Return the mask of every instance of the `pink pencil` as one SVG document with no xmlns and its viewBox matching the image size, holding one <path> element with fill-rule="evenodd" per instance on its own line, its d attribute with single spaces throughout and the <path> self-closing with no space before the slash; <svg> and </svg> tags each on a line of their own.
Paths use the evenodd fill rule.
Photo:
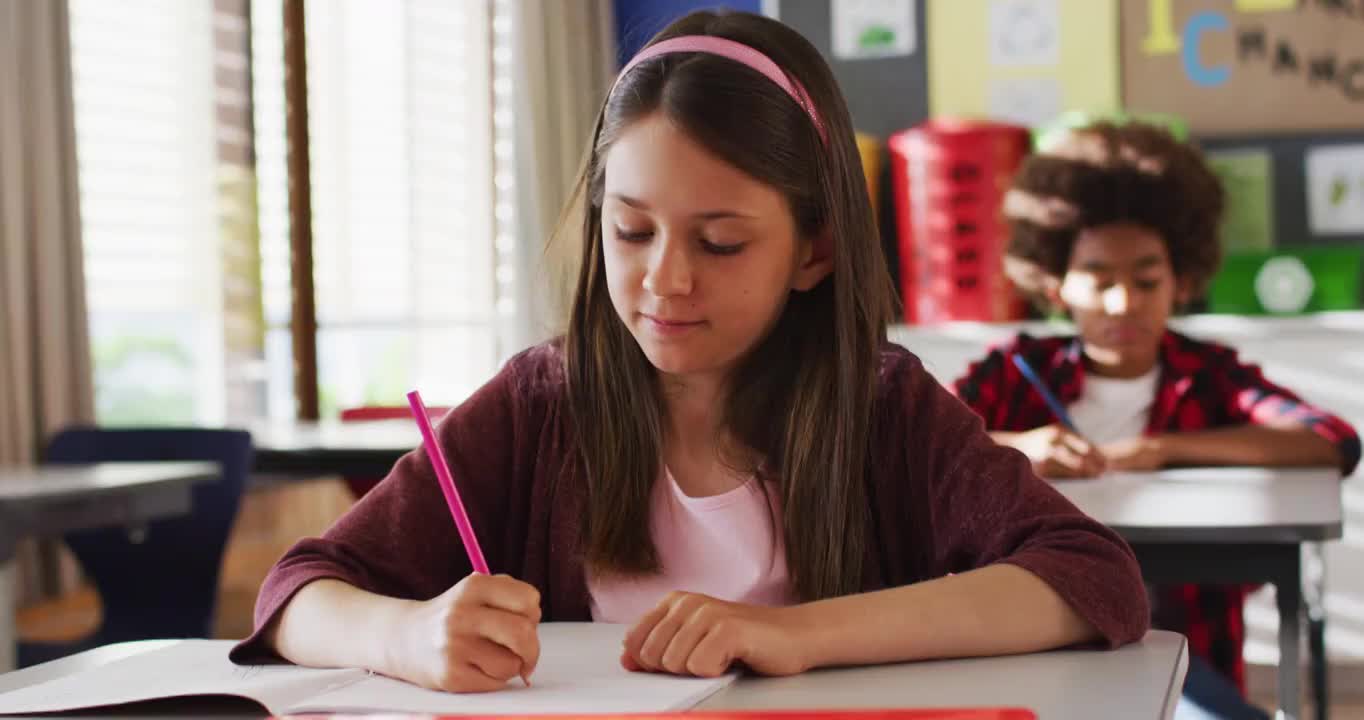
<svg viewBox="0 0 1364 720">
<path fill-rule="evenodd" d="M 474 571 L 484 575 L 491 575 L 478 542 L 440 446 L 436 439 L 427 410 L 418 391 L 413 390 L 407 394 L 411 409 L 421 432 L 423 443 L 429 459 L 434 467 L 440 485 Z"/>
</svg>

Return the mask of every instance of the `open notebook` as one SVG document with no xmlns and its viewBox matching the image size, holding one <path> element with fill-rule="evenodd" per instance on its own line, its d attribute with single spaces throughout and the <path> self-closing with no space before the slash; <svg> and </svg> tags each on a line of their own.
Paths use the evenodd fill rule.
<svg viewBox="0 0 1364 720">
<path fill-rule="evenodd" d="M 272 714 L 381 713 L 445 714 L 630 713 L 662 712 L 688 709 L 735 680 L 733 674 L 712 680 L 627 672 L 618 665 L 625 626 L 594 623 L 549 623 L 540 626 L 541 659 L 528 689 L 518 679 L 496 693 L 460 695 L 430 691 L 361 670 L 320 670 L 285 665 L 237 666 L 227 660 L 232 641 L 186 640 L 92 669 L 0 694 L 0 715 L 67 711 L 173 697 L 234 696 L 256 701 Z"/>
</svg>

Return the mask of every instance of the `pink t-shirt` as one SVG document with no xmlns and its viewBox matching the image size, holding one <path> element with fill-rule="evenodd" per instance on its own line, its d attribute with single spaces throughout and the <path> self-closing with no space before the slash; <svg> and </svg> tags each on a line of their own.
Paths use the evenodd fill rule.
<svg viewBox="0 0 1364 720">
<path fill-rule="evenodd" d="M 687 497 L 683 492 L 667 470 L 652 491 L 651 504 L 652 537 L 660 560 L 661 571 L 653 576 L 630 578 L 587 578 L 593 621 L 630 624 L 657 605 L 663 597 L 675 590 L 699 593 L 729 601 L 771 606 L 793 604 L 781 527 L 781 506 L 775 487 L 770 484 L 765 495 L 755 478 L 724 494 L 705 497 Z"/>
</svg>

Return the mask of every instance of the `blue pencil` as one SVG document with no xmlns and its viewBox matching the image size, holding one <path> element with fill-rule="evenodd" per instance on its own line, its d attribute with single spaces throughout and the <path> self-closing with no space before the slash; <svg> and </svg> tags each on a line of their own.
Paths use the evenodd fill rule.
<svg viewBox="0 0 1364 720">
<path fill-rule="evenodd" d="M 1080 434 L 1073 421 L 1058 400 L 1042 381 L 1033 369 L 1020 354 L 1013 354 L 1012 359 L 1014 364 L 1025 378 L 1038 393 L 1064 427 L 1074 433 Z"/>
</svg>

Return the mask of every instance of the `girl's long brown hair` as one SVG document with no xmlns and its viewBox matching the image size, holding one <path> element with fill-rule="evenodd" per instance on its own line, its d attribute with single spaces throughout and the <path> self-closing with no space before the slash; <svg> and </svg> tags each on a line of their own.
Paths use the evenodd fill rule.
<svg viewBox="0 0 1364 720">
<path fill-rule="evenodd" d="M 587 475 L 588 499 L 583 536 L 588 567 L 601 574 L 642 574 L 660 569 L 650 533 L 650 492 L 661 471 L 665 406 L 658 375 L 614 310 L 608 294 L 602 249 L 601 210 L 606 153 L 628 125 L 659 111 L 713 153 L 785 195 L 800 234 L 811 239 L 827 233 L 832 242 L 833 272 L 809 292 L 793 292 L 772 332 L 733 370 L 722 426 L 746 451 L 725 461 L 778 482 L 787 559 L 795 594 L 804 602 L 859 590 L 869 535 L 868 478 L 880 348 L 894 310 L 894 297 L 879 244 L 849 114 L 828 65 L 801 35 L 772 19 L 744 13 L 697 12 L 676 21 L 650 42 L 682 35 L 715 35 L 759 49 L 804 86 L 827 129 L 827 144 L 798 103 L 762 74 L 730 60 L 702 53 L 672 53 L 642 63 L 621 80 L 600 111 L 591 148 L 574 195 L 583 206 L 581 262 L 564 345 L 569 405 Z"/>
</svg>

